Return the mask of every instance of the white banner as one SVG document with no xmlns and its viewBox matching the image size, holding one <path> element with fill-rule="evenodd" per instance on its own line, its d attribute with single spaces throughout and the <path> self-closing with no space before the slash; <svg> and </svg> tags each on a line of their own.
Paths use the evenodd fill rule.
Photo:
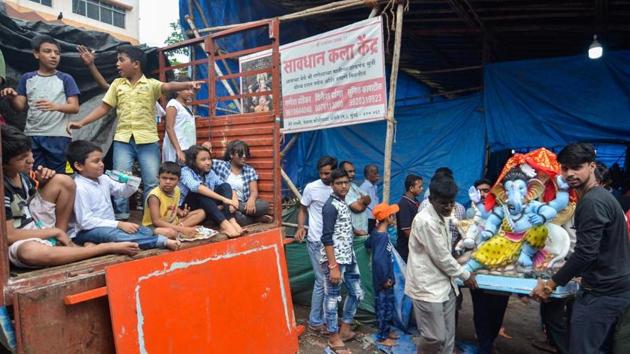
<svg viewBox="0 0 630 354">
<path fill-rule="evenodd" d="M 290 133 L 362 123 L 386 119 L 386 90 L 384 64 L 384 51 L 381 16 L 285 45 L 281 49 L 281 67 L 283 119 L 283 133 Z"/>
</svg>

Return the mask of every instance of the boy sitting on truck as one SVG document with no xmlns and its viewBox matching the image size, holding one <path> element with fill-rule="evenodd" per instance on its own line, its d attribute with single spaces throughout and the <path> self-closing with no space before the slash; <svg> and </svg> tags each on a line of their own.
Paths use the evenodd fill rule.
<svg viewBox="0 0 630 354">
<path fill-rule="evenodd" d="M 205 212 L 201 209 L 191 211 L 186 204 L 183 208 L 179 208 L 181 194 L 178 184 L 181 174 L 181 168 L 176 162 L 166 161 L 161 164 L 159 170 L 158 181 L 159 185 L 150 191 L 144 209 L 144 213 L 142 222 L 145 227 L 154 228 L 154 232 L 175 240 L 180 233 L 189 237 L 195 236 L 197 232 L 196 226 L 201 224 L 205 218 Z"/>
<path fill-rule="evenodd" d="M 109 242 L 136 242 L 141 249 L 164 248 L 175 250 L 180 247 L 180 242 L 169 239 L 162 235 L 154 234 L 153 230 L 134 223 L 115 220 L 111 197 L 128 198 L 137 191 L 137 186 L 118 182 L 105 175 L 102 150 L 94 143 L 83 140 L 77 140 L 70 144 L 67 153 L 67 158 L 75 172 L 76 198 L 74 205 L 77 233 L 73 240 L 78 244 L 97 244 Z"/>
<path fill-rule="evenodd" d="M 58 174 L 39 165 L 35 172 L 36 181 L 30 178 L 28 174 L 33 167 L 34 160 L 31 148 L 31 139 L 16 128 L 9 126 L 1 126 L 2 146 L 2 167 L 4 175 L 5 207 L 9 260 L 15 266 L 23 268 L 35 268 L 65 264 L 105 254 L 119 254 L 134 255 L 139 251 L 138 244 L 129 242 L 119 243 L 105 243 L 91 247 L 75 247 L 66 233 L 73 206 L 75 193 L 75 184 L 69 176 Z"/>
</svg>

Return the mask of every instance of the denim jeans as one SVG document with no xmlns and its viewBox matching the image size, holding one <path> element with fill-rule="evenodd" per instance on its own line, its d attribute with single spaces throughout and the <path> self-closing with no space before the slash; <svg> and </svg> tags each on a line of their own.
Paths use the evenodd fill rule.
<svg viewBox="0 0 630 354">
<path fill-rule="evenodd" d="M 198 193 L 190 191 L 184 200 L 184 204 L 187 204 L 191 210 L 203 209 L 206 215 L 206 218 L 219 225 L 225 220 L 229 220 L 234 217 L 234 213 L 231 213 L 228 206 L 214 199 Z M 232 195 L 232 191 L 231 186 L 227 183 L 223 183 L 216 186 L 213 191 L 226 198 L 231 199 Z M 222 205 L 222 209 L 218 208 Z"/>
<path fill-rule="evenodd" d="M 140 249 L 166 248 L 167 238 L 161 235 L 154 235 L 153 231 L 147 227 L 141 226 L 139 230 L 135 233 L 130 234 L 120 229 L 111 227 L 98 227 L 88 230 L 79 231 L 72 241 L 78 245 L 82 245 L 86 242 L 98 243 L 117 242 L 134 242 L 138 244 Z"/>
<path fill-rule="evenodd" d="M 128 143 L 113 141 L 113 165 L 115 170 L 124 171 L 131 171 L 134 161 L 138 160 L 142 180 L 144 185 L 143 190 L 143 204 L 148 194 L 158 183 L 157 179 L 160 163 L 160 150 L 157 142 L 145 144 L 136 144 L 133 136 Z M 128 198 L 114 198 L 114 207 L 117 219 L 129 219 L 129 209 Z"/>
<path fill-rule="evenodd" d="M 580 289 L 576 295 L 571 317 L 570 330 L 570 345 L 569 352 L 573 354 L 609 353 L 612 348 L 612 341 L 613 333 L 616 324 L 630 304 L 630 291 L 625 292 L 613 295 L 597 295 Z"/>
<path fill-rule="evenodd" d="M 359 302 L 363 300 L 363 291 L 361 287 L 359 269 L 356 262 L 348 264 L 338 264 L 341 275 L 342 282 L 334 285 L 330 280 L 330 270 L 327 262 L 321 263 L 321 268 L 326 280 L 324 283 L 324 307 L 326 323 L 328 332 L 332 334 L 339 332 L 338 319 L 338 304 L 341 300 L 341 284 L 344 283 L 348 293 L 345 300 L 342 317 L 342 322 L 346 324 L 352 324 L 358 307 Z"/>
<path fill-rule="evenodd" d="M 307 249 L 311 262 L 315 276 L 311 302 L 311 309 L 308 322 L 313 327 L 324 325 L 323 300 L 324 302 L 324 283 L 325 279 L 320 265 L 321 249 L 323 246 L 321 242 L 315 242 L 307 241 Z"/>
<path fill-rule="evenodd" d="M 395 300 L 393 288 L 388 288 L 386 289 L 382 289 L 377 292 L 375 299 L 375 307 L 378 327 L 377 340 L 384 340 L 388 338 L 390 334 L 393 319 L 394 305 Z"/>
</svg>

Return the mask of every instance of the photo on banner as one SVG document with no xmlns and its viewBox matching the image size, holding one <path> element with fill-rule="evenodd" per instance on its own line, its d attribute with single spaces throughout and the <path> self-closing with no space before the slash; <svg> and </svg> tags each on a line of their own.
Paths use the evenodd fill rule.
<svg viewBox="0 0 630 354">
<path fill-rule="evenodd" d="M 281 79 L 282 133 L 292 133 L 322 129 L 376 121 L 385 119 L 387 106 L 382 18 L 378 17 L 359 22 L 331 31 L 280 46 L 281 68 Z M 263 92 L 271 90 L 272 77 L 270 73 L 259 73 L 241 78 L 241 93 Z M 239 62 L 240 72 L 260 70 L 271 68 L 271 50 L 240 57 Z M 243 113 L 270 111 L 274 97 L 270 95 L 255 96 L 242 99 Z"/>
<path fill-rule="evenodd" d="M 265 72 L 243 77 L 240 79 L 240 93 L 252 93 L 263 92 L 272 90 L 272 76 L 271 72 Z M 243 72 L 267 69 L 271 70 L 272 65 L 271 50 L 266 50 L 261 52 L 241 57 L 239 61 L 240 72 Z M 261 112 L 270 112 L 273 108 L 273 96 L 270 94 L 257 96 L 245 97 L 241 99 L 242 113 Z"/>
</svg>

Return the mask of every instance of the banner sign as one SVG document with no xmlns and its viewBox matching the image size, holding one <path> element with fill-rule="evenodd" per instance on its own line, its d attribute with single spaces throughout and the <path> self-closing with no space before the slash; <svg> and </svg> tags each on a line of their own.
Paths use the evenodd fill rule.
<svg viewBox="0 0 630 354">
<path fill-rule="evenodd" d="M 292 133 L 368 122 L 385 119 L 387 107 L 382 22 L 381 17 L 375 17 L 338 29 L 282 46 L 280 50 L 281 56 L 281 73 L 282 91 L 283 133 Z"/>
<path fill-rule="evenodd" d="M 280 50 L 281 62 L 281 81 L 283 126 L 281 130 L 285 134 L 375 121 L 385 119 L 387 107 L 382 24 L 382 17 L 376 17 L 325 33 L 281 46 Z M 271 54 L 269 50 L 241 57 L 239 61 L 241 72 L 271 67 Z M 241 79 L 241 92 L 251 93 L 270 90 L 271 86 L 271 76 L 265 73 Z M 269 95 L 246 98 L 242 101 L 243 113 L 270 111 L 274 98 Z"/>
</svg>

